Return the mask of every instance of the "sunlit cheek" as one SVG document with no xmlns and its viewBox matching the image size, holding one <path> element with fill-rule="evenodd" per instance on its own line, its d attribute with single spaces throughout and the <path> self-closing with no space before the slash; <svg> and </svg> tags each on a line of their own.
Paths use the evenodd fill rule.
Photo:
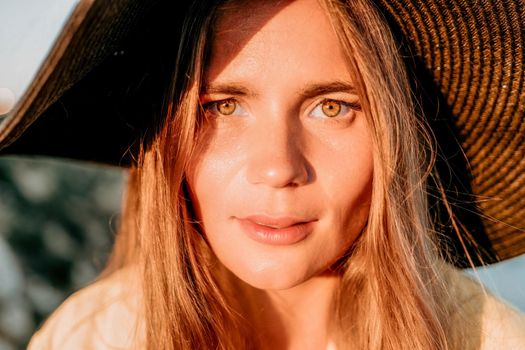
<svg viewBox="0 0 525 350">
<path fill-rule="evenodd" d="M 190 189 L 192 193 L 192 200 L 199 216 L 197 219 L 201 220 L 206 235 L 223 235 L 231 228 L 222 226 L 231 223 L 227 220 L 235 213 L 236 206 L 239 206 L 239 202 L 243 189 L 239 187 L 238 182 L 239 174 L 242 170 L 242 154 L 236 149 L 235 145 L 228 144 L 218 145 L 215 140 L 211 140 L 201 154 L 195 156 L 192 172 L 190 170 L 188 180 Z M 226 239 L 231 236 L 226 236 L 222 239 Z"/>
</svg>

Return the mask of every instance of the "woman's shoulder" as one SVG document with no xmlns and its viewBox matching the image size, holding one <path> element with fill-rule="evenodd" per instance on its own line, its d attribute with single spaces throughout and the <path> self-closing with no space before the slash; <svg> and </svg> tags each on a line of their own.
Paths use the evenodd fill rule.
<svg viewBox="0 0 525 350">
<path fill-rule="evenodd" d="M 470 348 L 484 350 L 511 349 L 525 349 L 525 315 L 516 309 L 492 294 L 487 290 L 473 277 L 466 275 L 463 271 L 455 270 L 449 275 L 451 286 L 450 290 L 460 309 L 453 319 L 456 327 L 463 328 L 463 337 L 469 337 Z"/>
<path fill-rule="evenodd" d="M 483 349 L 525 349 L 525 316 L 520 312 L 509 305 L 492 296 L 488 296 L 484 305 L 483 310 Z"/>
<path fill-rule="evenodd" d="M 48 349 L 52 350 L 73 349 L 92 349 L 96 350 L 117 349 L 130 349 L 136 346 L 142 331 L 139 322 L 141 289 L 138 282 L 136 270 L 128 267 L 113 273 L 80 290 L 69 297 L 49 318 L 31 340 L 28 349 L 33 350 Z"/>
</svg>

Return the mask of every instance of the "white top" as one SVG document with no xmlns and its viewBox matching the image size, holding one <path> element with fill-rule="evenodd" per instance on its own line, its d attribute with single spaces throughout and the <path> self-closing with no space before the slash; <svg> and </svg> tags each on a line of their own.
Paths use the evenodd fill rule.
<svg viewBox="0 0 525 350">
<path fill-rule="evenodd" d="M 75 349 L 82 350 L 139 349 L 143 348 L 144 328 L 137 320 L 140 290 L 137 283 L 133 281 L 131 270 L 119 271 L 106 278 L 96 282 L 69 297 L 52 315 L 32 338 L 28 350 L 68 350 Z M 459 272 L 453 272 L 451 293 L 465 301 L 465 312 L 473 322 L 468 327 L 472 328 L 470 344 L 466 346 L 470 350 L 525 349 L 525 316 L 506 304 L 489 294 L 485 294 L 480 286 Z M 330 349 L 336 349 L 331 345 Z"/>
</svg>

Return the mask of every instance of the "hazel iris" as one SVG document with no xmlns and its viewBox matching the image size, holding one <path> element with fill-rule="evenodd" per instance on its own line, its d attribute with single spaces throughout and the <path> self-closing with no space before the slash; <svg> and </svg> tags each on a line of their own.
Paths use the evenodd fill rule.
<svg viewBox="0 0 525 350">
<path fill-rule="evenodd" d="M 236 109 L 237 106 L 235 101 L 231 99 L 227 99 L 229 100 L 225 100 L 218 102 L 216 107 L 218 112 L 221 114 L 226 115 L 230 115 L 234 113 Z"/>
<path fill-rule="evenodd" d="M 336 101 L 327 100 L 322 103 L 322 110 L 325 115 L 330 118 L 335 117 L 339 115 L 341 111 L 341 103 Z"/>
</svg>

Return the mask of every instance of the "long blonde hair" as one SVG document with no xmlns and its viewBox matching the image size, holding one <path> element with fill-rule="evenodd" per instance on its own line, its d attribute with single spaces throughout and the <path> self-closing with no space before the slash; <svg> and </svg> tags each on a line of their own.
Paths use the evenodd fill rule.
<svg viewBox="0 0 525 350">
<path fill-rule="evenodd" d="M 367 226 L 350 251 L 342 258 L 338 267 L 342 277 L 341 287 L 337 294 L 334 312 L 337 328 L 335 341 L 339 348 L 366 349 L 448 349 L 450 332 L 446 325 L 450 308 L 445 288 L 441 260 L 429 218 L 425 192 L 426 180 L 432 168 L 433 158 L 431 138 L 418 117 L 411 99 L 407 75 L 388 26 L 369 0 L 322 0 L 322 4 L 333 24 L 352 69 L 364 112 L 370 125 L 374 146 L 374 174 L 371 206 Z M 186 186 L 185 175 L 199 129 L 199 92 L 210 39 L 213 33 L 215 17 L 220 13 L 220 6 L 196 2 L 184 25 L 173 85 L 168 93 L 165 118 L 153 131 L 151 139 L 143 145 L 136 164 L 131 169 L 121 226 L 106 274 L 128 265 L 138 266 L 143 286 L 147 349 L 240 349 L 257 347 L 250 336 L 250 326 L 245 324 L 235 312 L 212 267 L 213 254 L 196 227 Z"/>
</svg>

